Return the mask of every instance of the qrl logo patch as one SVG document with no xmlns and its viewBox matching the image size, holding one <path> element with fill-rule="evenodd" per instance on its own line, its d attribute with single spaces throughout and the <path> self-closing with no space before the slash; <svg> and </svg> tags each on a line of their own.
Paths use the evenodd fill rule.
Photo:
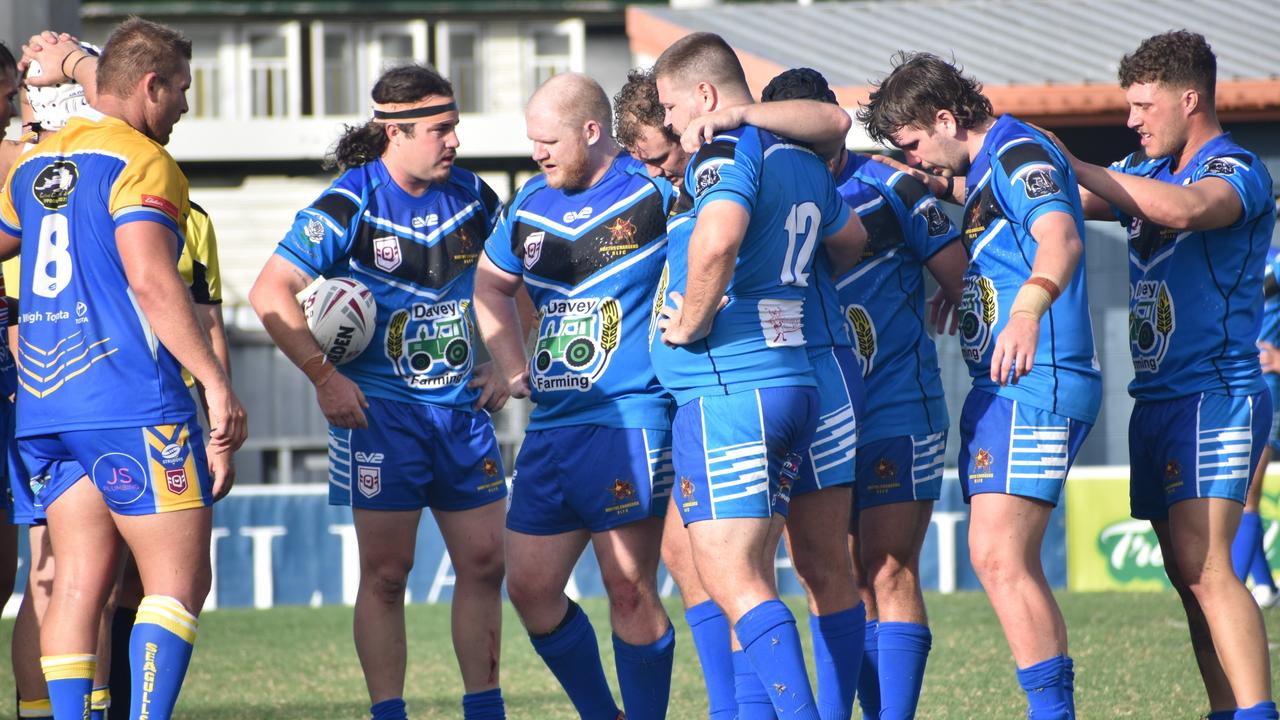
<svg viewBox="0 0 1280 720">
<path fill-rule="evenodd" d="M 177 468 L 165 470 L 167 487 L 171 493 L 181 495 L 189 488 L 188 476 L 184 468 Z"/>
<path fill-rule="evenodd" d="M 357 466 L 357 482 L 360 493 L 367 498 L 371 498 L 379 494 L 381 489 L 380 472 L 380 467 Z"/>
<path fill-rule="evenodd" d="M 545 232 L 539 231 L 530 234 L 524 241 L 524 267 L 529 270 L 535 265 L 540 258 Z"/>
<path fill-rule="evenodd" d="M 374 239 L 375 266 L 388 273 L 401 265 L 402 257 L 399 238 L 392 236 Z"/>
</svg>

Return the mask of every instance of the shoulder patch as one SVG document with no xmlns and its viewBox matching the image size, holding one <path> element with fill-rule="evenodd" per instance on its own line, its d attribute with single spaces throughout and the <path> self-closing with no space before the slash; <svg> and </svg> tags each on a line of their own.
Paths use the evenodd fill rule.
<svg viewBox="0 0 1280 720">
<path fill-rule="evenodd" d="M 931 200 L 926 203 L 920 211 L 927 223 L 927 232 L 929 236 L 933 237 L 945 235 L 952 227 L 951 221 L 940 208 L 936 200 Z"/>
<path fill-rule="evenodd" d="M 698 168 L 695 181 L 695 187 L 694 194 L 699 196 L 720 182 L 719 166 L 724 163 L 720 162 L 708 162 Z"/>
<path fill-rule="evenodd" d="M 342 193 L 334 192 L 326 192 L 309 207 L 327 216 L 344 229 L 350 226 L 358 211 L 357 204 L 350 198 Z"/>
<path fill-rule="evenodd" d="M 477 181 L 480 189 L 480 200 L 489 218 L 495 218 L 501 208 L 501 202 L 495 191 L 486 183 L 477 177 Z"/>
<path fill-rule="evenodd" d="M 1050 156 L 1046 149 L 1037 142 L 1033 140 L 1019 143 L 1009 148 L 999 155 L 999 162 L 1005 173 L 1012 177 L 1019 168 L 1028 164 L 1053 164 Z"/>
<path fill-rule="evenodd" d="M 905 172 L 899 175 L 892 184 L 892 188 L 901 201 L 908 212 L 914 209 L 917 204 L 929 194 L 928 189 L 923 183 Z"/>
<path fill-rule="evenodd" d="M 1246 168 L 1251 165 L 1250 159 L 1246 156 L 1233 154 L 1229 155 L 1217 156 L 1209 160 L 1204 167 L 1204 174 L 1209 175 L 1217 175 L 1228 176 L 1233 174 L 1242 166 Z"/>
</svg>

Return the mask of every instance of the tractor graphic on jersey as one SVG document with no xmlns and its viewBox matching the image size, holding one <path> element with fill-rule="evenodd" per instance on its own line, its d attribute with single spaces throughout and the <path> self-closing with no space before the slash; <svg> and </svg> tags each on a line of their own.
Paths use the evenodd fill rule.
<svg viewBox="0 0 1280 720">
<path fill-rule="evenodd" d="M 575 389 L 586 392 L 602 374 L 620 343 L 621 331 L 621 304 L 615 298 L 574 298 L 551 301 L 540 309 L 538 319 L 539 335 L 532 354 L 532 384 L 536 390 L 545 391 Z"/>
<path fill-rule="evenodd" d="M 1141 280 L 1134 285 L 1130 304 L 1129 325 L 1129 335 L 1135 372 L 1157 372 L 1170 346 L 1170 337 L 1176 327 L 1176 313 L 1171 295 L 1164 280 Z"/>
<path fill-rule="evenodd" d="M 386 330 L 385 350 L 397 373 L 410 387 L 422 389 L 456 385 L 466 378 L 473 364 L 471 340 L 474 334 L 469 312 L 469 301 L 463 300 L 435 304 L 419 303 L 393 313 Z"/>
</svg>

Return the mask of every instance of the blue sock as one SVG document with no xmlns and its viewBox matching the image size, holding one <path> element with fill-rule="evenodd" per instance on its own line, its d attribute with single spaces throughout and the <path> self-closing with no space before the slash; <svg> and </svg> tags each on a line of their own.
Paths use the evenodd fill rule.
<svg viewBox="0 0 1280 720">
<path fill-rule="evenodd" d="M 1250 575 L 1255 586 L 1265 586 L 1276 589 L 1271 567 L 1268 562 L 1263 542 L 1265 533 L 1260 529 L 1250 565 Z"/>
<path fill-rule="evenodd" d="M 927 659 L 931 648 L 932 636 L 929 627 L 920 624 L 897 622 L 880 622 L 878 629 L 879 676 L 881 699 L 881 709 L 878 717 L 882 720 L 908 720 L 915 716 Z"/>
<path fill-rule="evenodd" d="M 770 698 L 745 652 L 737 651 L 732 653 L 732 663 L 734 671 L 735 696 L 736 708 L 733 717 L 739 720 L 775 720 L 776 716 Z"/>
<path fill-rule="evenodd" d="M 821 720 L 808 678 L 799 636 L 793 614 L 780 600 L 772 599 L 761 603 L 745 613 L 734 626 L 735 634 L 767 692 L 777 714 L 790 720 Z"/>
<path fill-rule="evenodd" d="M 847 610 L 820 616 L 811 614 L 809 618 L 813 645 L 817 685 L 817 702 L 821 720 L 850 720 L 865 644 L 866 620 L 864 603 L 860 602 L 857 606 Z"/>
<path fill-rule="evenodd" d="M 1234 720 L 1275 720 L 1279 717 L 1276 704 L 1272 701 L 1264 701 L 1248 708 L 1241 708 L 1236 710 L 1233 716 Z"/>
<path fill-rule="evenodd" d="M 1020 685 L 1026 692 L 1029 704 L 1028 717 L 1037 720 L 1074 720 L 1074 676 L 1072 659 L 1067 656 L 1059 655 L 1026 668 L 1017 670 L 1017 677 Z"/>
<path fill-rule="evenodd" d="M 863 717 L 871 719 L 878 718 L 881 708 L 881 695 L 879 679 L 878 640 L 878 621 L 873 619 L 867 621 L 865 630 L 864 647 L 861 668 L 859 675 L 857 696 L 862 710 Z"/>
<path fill-rule="evenodd" d="M 406 704 L 402 698 L 392 698 L 373 704 L 370 709 L 371 720 L 407 720 Z"/>
<path fill-rule="evenodd" d="M 709 720 L 733 720 L 738 714 L 738 704 L 736 698 L 736 682 L 729 624 L 719 607 L 713 601 L 709 600 L 686 609 L 685 615 L 700 662 L 706 687 L 709 706 Z"/>
<path fill-rule="evenodd" d="M 41 656 L 40 660 L 48 691 L 50 705 L 55 717 L 80 718 L 87 716 L 91 703 L 91 697 L 96 666 L 96 656 L 92 654 L 61 654 L 63 655 Z"/>
<path fill-rule="evenodd" d="M 489 690 L 474 693 L 464 694 L 462 701 L 464 716 L 464 720 L 505 720 L 505 708 L 500 688 L 494 688 Z"/>
<path fill-rule="evenodd" d="M 568 610 L 559 627 L 547 635 L 530 636 L 534 648 L 560 683 L 580 716 L 586 720 L 615 720 L 620 712 L 610 692 L 602 665 L 595 633 L 587 616 L 576 603 L 570 600 Z"/>
<path fill-rule="evenodd" d="M 1232 709 L 1230 710 L 1211 711 L 1207 716 L 1206 720 L 1232 720 L 1235 716 L 1236 711 Z"/>
<path fill-rule="evenodd" d="M 1231 548 L 1231 555 L 1233 568 L 1237 576 L 1243 581 L 1248 573 L 1255 549 L 1260 542 L 1261 534 L 1261 520 L 1259 514 L 1255 512 L 1242 512 L 1239 527 Z"/>
<path fill-rule="evenodd" d="M 624 642 L 615 633 L 613 640 L 615 655 L 615 665 L 626 715 L 629 720 L 647 720 L 651 718 L 658 720 L 666 718 L 670 693 L 675 641 L 674 628 L 669 624 L 666 632 L 655 642 L 645 645 L 634 645 Z"/>
<path fill-rule="evenodd" d="M 140 601 L 130 642 L 131 677 L 137 679 L 153 677 L 152 683 L 134 682 L 132 687 L 131 712 L 148 716 L 152 720 L 168 720 L 171 716 L 188 667 L 197 633 L 197 619 L 175 598 L 150 594 Z"/>
<path fill-rule="evenodd" d="M 91 705 L 90 720 L 105 720 L 106 714 L 110 704 L 110 695 L 109 688 L 105 686 L 99 686 L 93 688 L 91 695 Z"/>
</svg>

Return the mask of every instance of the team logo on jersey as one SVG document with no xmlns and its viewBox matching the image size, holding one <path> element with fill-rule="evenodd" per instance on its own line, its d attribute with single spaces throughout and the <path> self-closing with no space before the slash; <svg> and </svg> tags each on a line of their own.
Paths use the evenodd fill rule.
<svg viewBox="0 0 1280 720">
<path fill-rule="evenodd" d="M 932 237 L 942 236 L 951 230 L 951 221 L 938 206 L 937 201 L 928 200 L 921 211 L 927 223 L 927 233 Z"/>
<path fill-rule="evenodd" d="M 603 374 L 620 344 L 622 328 L 621 302 L 614 298 L 571 298 L 552 300 L 539 310 L 539 335 L 533 353 L 531 365 L 531 381 L 534 389 L 540 391 L 575 390 L 587 392 Z"/>
<path fill-rule="evenodd" d="M 69 160 L 55 160 L 38 173 L 32 185 L 33 195 L 42 206 L 51 211 L 57 211 L 67 206 L 70 195 L 77 183 L 79 174 L 78 168 L 74 162 Z"/>
<path fill-rule="evenodd" d="M 438 225 L 438 215 L 435 213 L 431 213 L 424 217 L 413 217 L 411 220 L 411 226 L 415 229 L 421 229 L 425 227 L 435 226 Z"/>
<path fill-rule="evenodd" d="M 766 298 L 758 302 L 758 315 L 766 345 L 770 347 L 782 347 L 803 346 L 805 341 L 803 333 L 803 302 L 799 300 L 772 299 Z"/>
<path fill-rule="evenodd" d="M 1054 178 L 1055 169 L 1050 165 L 1036 164 L 1019 169 L 1011 179 L 1013 185 L 1020 181 L 1024 184 L 1024 192 L 1029 199 L 1036 199 L 1059 193 L 1061 189 Z"/>
<path fill-rule="evenodd" d="M 540 257 L 543 245 L 545 234 L 543 231 L 536 231 L 527 236 L 524 242 L 524 268 L 529 269 L 534 267 Z"/>
<path fill-rule="evenodd" d="M 306 223 L 303 230 L 303 234 L 311 243 L 316 244 L 320 243 L 325 238 L 325 228 L 323 222 L 318 219 L 313 218 Z"/>
<path fill-rule="evenodd" d="M 961 345 L 962 354 L 966 361 L 972 364 L 981 363 L 993 340 L 993 330 L 998 314 L 998 303 L 994 284 L 990 278 L 974 274 L 968 274 L 965 278 L 965 286 L 960 308 L 961 318 L 960 323 Z"/>
<path fill-rule="evenodd" d="M 585 220 L 590 218 L 593 212 L 593 208 L 590 205 L 577 211 L 570 211 L 565 213 L 562 217 L 562 221 L 567 224 L 575 222 L 579 220 Z"/>
<path fill-rule="evenodd" d="M 629 218 L 620 217 L 615 218 L 614 222 L 604 227 L 610 234 L 610 243 L 599 245 L 599 252 L 604 256 L 611 259 L 623 256 L 635 250 L 639 247 L 634 238 L 637 228 Z"/>
<path fill-rule="evenodd" d="M 862 375 L 866 376 L 870 374 L 873 368 L 873 363 L 877 350 L 877 336 L 874 324 L 867 310 L 862 305 L 849 305 L 845 311 L 845 316 L 854 340 L 853 347 L 860 363 Z"/>
<path fill-rule="evenodd" d="M 357 465 L 357 485 L 360 493 L 367 498 L 371 498 L 379 494 L 381 490 L 381 471 L 380 467 Z"/>
<path fill-rule="evenodd" d="M 374 257 L 375 266 L 386 272 L 391 272 L 402 264 L 402 256 L 399 238 L 394 235 L 373 239 Z"/>
<path fill-rule="evenodd" d="M 680 476 L 680 490 L 683 498 L 688 499 L 693 496 L 695 489 L 693 484 L 690 478 L 686 476 Z"/>
<path fill-rule="evenodd" d="M 979 480 L 993 477 L 991 470 L 993 459 L 991 454 L 987 449 L 980 448 L 974 457 L 973 464 L 973 469 L 969 476 L 971 480 Z"/>
<path fill-rule="evenodd" d="M 172 468 L 165 471 L 166 484 L 168 489 L 172 494 L 181 495 L 187 490 L 189 485 L 188 478 L 185 468 Z"/>
<path fill-rule="evenodd" d="M 709 161 L 701 166 L 698 170 L 695 180 L 695 197 L 699 197 L 706 191 L 720 182 L 721 178 L 719 170 L 720 165 L 723 164 L 724 160 L 717 161 Z"/>
<path fill-rule="evenodd" d="M 655 294 L 653 304 L 650 320 L 650 325 L 648 333 L 648 342 L 651 347 L 658 328 L 658 321 L 660 318 L 662 309 L 666 304 L 667 289 L 669 282 L 669 265 L 664 263 Z"/>
<path fill-rule="evenodd" d="M 469 378 L 473 365 L 472 339 L 475 335 L 469 300 L 455 300 L 435 304 L 415 303 L 408 308 L 395 311 L 388 322 L 384 345 L 385 355 L 391 362 L 395 372 L 409 387 L 420 390 L 436 389 L 460 384 Z"/>
<path fill-rule="evenodd" d="M 1205 166 L 1205 174 L 1220 175 L 1226 176 L 1235 174 L 1238 162 L 1227 158 L 1213 158 Z"/>
<path fill-rule="evenodd" d="M 1170 346 L 1172 334 L 1176 328 L 1176 311 L 1171 295 L 1165 282 L 1144 280 L 1135 284 L 1130 304 L 1129 333 L 1133 363 L 1136 372 L 1157 372 Z"/>
</svg>

